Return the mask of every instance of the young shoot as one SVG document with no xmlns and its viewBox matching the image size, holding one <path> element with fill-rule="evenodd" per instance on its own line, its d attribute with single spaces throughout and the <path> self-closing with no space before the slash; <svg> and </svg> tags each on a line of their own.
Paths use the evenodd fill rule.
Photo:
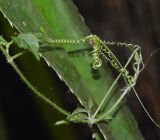
<svg viewBox="0 0 160 140">
<path fill-rule="evenodd" d="M 144 68 L 144 64 L 142 59 L 141 50 L 139 46 L 120 42 L 106 42 L 101 40 L 98 36 L 94 35 L 90 35 L 85 37 L 81 39 L 74 40 L 62 39 L 52 40 L 54 39 L 48 39 L 43 40 L 33 34 L 29 33 L 23 33 L 25 34 L 20 34 L 16 37 L 15 37 L 9 42 L 8 42 L 0 36 L 0 49 L 3 53 L 8 61 L 15 70 L 20 77 L 27 85 L 33 92 L 35 94 L 67 117 L 66 119 L 58 122 L 55 124 L 57 125 L 69 122 L 82 123 L 86 123 L 91 126 L 101 121 L 104 121 L 112 119 L 111 113 L 113 113 L 127 93 L 132 89 L 146 113 L 151 120 L 156 126 L 160 127 L 160 126 L 151 116 L 143 104 L 138 95 L 134 87 L 137 81 L 137 79 L 140 73 Z M 50 100 L 50 99 L 36 89 L 28 80 L 19 69 L 14 62 L 15 59 L 25 53 L 22 52 L 13 56 L 12 57 L 9 53 L 10 46 L 15 42 L 18 46 L 28 50 L 33 53 L 36 59 L 40 60 L 39 47 L 45 47 L 46 45 L 52 47 L 68 44 L 76 45 L 81 44 L 86 44 L 90 46 L 92 50 L 91 52 L 92 64 L 93 69 L 97 69 L 102 66 L 103 62 L 100 57 L 104 57 L 117 72 L 118 74 L 114 81 L 98 106 L 94 113 L 92 114 L 84 108 L 79 108 L 75 109 L 72 113 L 69 113 Z M 111 92 L 118 81 L 122 76 L 124 80 L 126 85 L 126 86 L 119 98 L 115 102 L 109 110 L 104 113 L 100 113 L 105 102 L 111 93 Z M 131 55 L 124 66 L 120 62 L 114 53 L 109 49 L 108 45 L 115 45 L 119 47 L 124 47 L 130 51 L 131 51 Z M 133 74 L 131 75 L 127 69 L 128 64 L 132 64 Z M 38 45 L 41 44 L 41 46 Z"/>
</svg>

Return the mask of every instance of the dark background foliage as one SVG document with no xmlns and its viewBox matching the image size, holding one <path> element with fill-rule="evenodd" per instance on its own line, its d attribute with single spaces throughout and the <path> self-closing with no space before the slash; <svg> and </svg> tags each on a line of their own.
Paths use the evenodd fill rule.
<svg viewBox="0 0 160 140">
<path fill-rule="evenodd" d="M 96 34 L 103 39 L 111 41 L 124 41 L 140 45 L 142 48 L 142 53 L 145 62 L 153 51 L 160 47 L 160 9 L 159 11 L 160 1 L 156 0 L 80 0 L 74 0 L 80 12 L 83 16 L 92 33 Z M 35 104 L 35 99 L 28 92 L 25 85 L 21 81 L 10 66 L 6 62 L 1 53 L 0 60 L 0 83 L 1 87 L 0 98 L 0 114 L 3 118 L 6 131 L 9 140 L 30 139 L 43 139 L 47 140 L 54 139 L 58 139 L 57 135 L 61 135 L 64 133 L 63 139 L 69 138 L 73 140 L 76 136 L 71 137 L 66 133 L 68 128 L 72 130 L 74 129 L 74 135 L 78 135 L 78 139 L 91 139 L 91 133 L 87 126 L 80 125 L 62 126 L 56 128 L 51 126 L 56 120 L 55 118 L 62 117 L 55 111 L 53 112 L 48 106 L 42 103 Z M 159 94 L 160 87 L 160 75 L 159 77 L 160 67 L 158 59 L 160 58 L 159 52 L 155 53 L 151 59 L 139 78 L 136 88 L 143 102 L 146 106 L 150 113 L 155 119 L 156 121 L 160 123 L 160 92 Z M 129 93 L 128 96 L 128 103 L 131 109 L 146 140 L 160 140 L 160 129 L 155 126 L 147 117 L 133 93 Z M 71 109 L 75 106 L 74 97 L 71 97 L 70 94 L 63 94 L 69 91 L 68 90 L 64 83 L 61 82 L 52 70 L 48 70 L 54 79 L 54 92 L 58 93 L 63 103 L 67 98 L 67 103 L 64 104 L 65 108 Z M 1 34 L 8 38 L 16 31 L 10 27 L 10 26 L 1 14 L 0 19 L 0 34 Z M 126 55 L 117 48 L 118 56 L 123 59 Z M 43 81 L 41 77 L 41 73 L 34 76 Z M 28 60 L 32 63 L 38 63 L 33 58 Z M 46 117 L 44 117 L 43 113 L 48 111 L 50 114 Z M 44 92 L 52 86 L 50 85 L 44 88 Z M 43 107 L 43 111 L 38 107 Z"/>
</svg>

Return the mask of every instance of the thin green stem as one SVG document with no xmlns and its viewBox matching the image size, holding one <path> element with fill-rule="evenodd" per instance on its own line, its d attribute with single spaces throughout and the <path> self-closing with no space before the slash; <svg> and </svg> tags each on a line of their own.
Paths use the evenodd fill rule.
<svg viewBox="0 0 160 140">
<path fill-rule="evenodd" d="M 134 83 L 131 85 L 128 84 L 127 88 L 125 89 L 123 93 L 120 97 L 108 111 L 104 114 L 100 116 L 97 120 L 97 122 L 101 120 L 114 110 L 119 104 L 121 101 L 125 96 L 130 89 L 134 86 Z M 126 68 L 132 59 L 135 53 L 137 52 L 138 48 L 134 50 L 134 51 L 128 60 L 124 67 L 125 70 Z M 119 77 L 119 76 L 121 73 L 117 76 Z M 134 82 L 136 82 L 135 80 Z"/>
<path fill-rule="evenodd" d="M 111 86 L 103 99 L 99 105 L 97 109 L 93 115 L 92 118 L 95 118 L 98 113 L 99 112 L 101 108 L 108 96 L 111 92 L 111 91 L 114 87 L 119 79 L 123 72 L 119 73 L 119 74 L 116 79 Z M 123 69 L 127 69 L 126 68 L 130 62 L 136 52 L 137 52 L 138 48 L 137 49 L 136 48 L 132 54 L 123 68 Z"/>
<path fill-rule="evenodd" d="M 93 118 L 95 118 L 98 113 L 100 110 L 103 104 L 111 92 L 111 91 L 119 79 L 122 74 L 120 73 L 112 84 L 108 91 L 107 92 L 105 96 L 99 105 L 92 117 Z"/>
<path fill-rule="evenodd" d="M 6 44 L 6 51 L 9 55 L 9 49 L 12 44 L 13 44 L 14 40 L 15 39 L 12 40 Z"/>
<path fill-rule="evenodd" d="M 33 92 L 34 93 L 39 97 L 49 104 L 54 108 L 56 109 L 63 114 L 67 116 L 69 116 L 71 115 L 56 104 L 53 102 L 47 97 L 37 90 L 27 79 L 19 69 L 13 61 L 9 61 L 9 62 L 11 65 L 15 70 L 19 76 L 25 83 Z M 0 49 L 3 53 L 5 56 L 7 60 L 12 60 L 12 58 L 0 44 Z"/>
<path fill-rule="evenodd" d="M 136 96 L 142 107 L 151 121 L 158 127 L 160 128 L 160 124 L 157 123 L 151 116 L 142 102 L 136 91 L 134 87 L 132 87 L 133 90 Z"/>
<path fill-rule="evenodd" d="M 128 86 L 130 87 L 127 87 L 123 93 L 115 103 L 107 112 L 99 117 L 96 121 L 97 122 L 101 120 L 107 116 L 109 115 L 107 114 L 110 114 L 119 104 L 125 96 L 130 89 L 132 87 Z"/>
<path fill-rule="evenodd" d="M 28 51 L 24 51 L 22 52 L 21 52 L 11 57 L 9 57 L 11 58 L 7 60 L 9 64 L 11 61 L 15 61 L 14 60 L 22 55 Z M 7 50 L 6 51 L 8 54 Z"/>
<path fill-rule="evenodd" d="M 95 123 L 101 120 L 114 110 L 125 96 L 128 91 L 132 88 L 134 92 L 142 107 L 151 121 L 158 127 L 160 128 L 160 126 L 151 116 L 142 102 L 137 93 L 134 87 L 134 85 L 129 85 L 131 86 L 128 86 L 120 97 L 117 101 L 112 107 L 113 108 L 109 108 L 111 109 L 109 110 L 104 114 L 97 119 Z"/>
</svg>

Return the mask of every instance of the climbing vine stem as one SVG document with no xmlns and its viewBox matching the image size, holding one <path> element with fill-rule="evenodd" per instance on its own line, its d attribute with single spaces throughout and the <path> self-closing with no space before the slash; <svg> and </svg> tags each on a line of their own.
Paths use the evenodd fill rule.
<svg viewBox="0 0 160 140">
<path fill-rule="evenodd" d="M 19 69 L 14 62 L 13 59 L 3 47 L 4 46 L 0 45 L 0 49 L 3 53 L 5 56 L 7 60 L 17 73 L 22 80 L 33 92 L 34 93 L 39 97 L 49 104 L 54 108 L 56 109 L 63 114 L 67 116 L 69 116 L 71 115 L 56 104 L 53 102 L 47 97 L 35 88 L 27 79 Z"/>
<path fill-rule="evenodd" d="M 123 71 L 120 73 L 119 74 L 111 86 L 107 92 L 105 96 L 99 105 L 95 112 L 93 116 L 94 119 L 100 110 L 102 106 L 107 98 L 109 94 L 109 92 L 110 94 L 112 90 L 116 84 L 123 73 Z M 127 62 L 123 69 L 124 71 L 128 65 L 133 57 L 137 51 L 139 49 L 135 49 L 135 50 L 130 57 Z M 117 108 L 116 107 L 122 99 L 120 97 L 119 100 L 118 99 L 114 105 L 113 105 L 109 111 L 107 111 L 106 115 L 108 115 L 110 111 L 111 112 L 113 109 Z M 127 90 L 128 92 L 128 87 L 129 87 L 129 89 L 133 86 L 135 85 L 131 85 L 129 86 L 128 85 Z"/>
<path fill-rule="evenodd" d="M 23 33 L 25 34 L 19 34 L 18 37 L 14 37 L 10 42 L 8 42 L 2 37 L 0 37 L 0 49 L 3 53 L 5 56 L 7 60 L 15 70 L 20 77 L 27 85 L 33 92 L 35 94 L 60 112 L 66 116 L 67 116 L 66 121 L 68 121 L 78 123 L 87 123 L 92 126 L 92 125 L 97 123 L 98 122 L 111 119 L 111 114 L 118 106 L 127 93 L 128 93 L 132 88 L 140 103 L 148 116 L 151 120 L 156 126 L 160 127 L 160 125 L 155 122 L 146 109 L 139 97 L 134 87 L 136 83 L 138 77 L 140 73 L 144 68 L 144 65 L 142 59 L 140 48 L 138 45 L 134 45 L 125 43 L 117 42 L 106 42 L 101 40 L 98 36 L 94 35 L 90 35 L 85 37 L 85 38 L 77 40 L 69 40 L 63 39 L 53 40 L 51 39 L 43 41 L 33 34 Z M 111 65 L 118 73 L 117 77 L 112 84 L 100 103 L 97 108 L 93 115 L 87 110 L 83 108 L 79 108 L 75 109 L 72 113 L 69 113 L 50 100 L 50 99 L 35 88 L 27 79 L 19 69 L 14 62 L 14 58 L 15 59 L 25 53 L 26 51 L 17 54 L 13 56 L 10 56 L 9 51 L 10 46 L 14 43 L 17 43 L 18 46 L 28 50 L 32 52 L 37 59 L 38 61 L 40 58 L 39 52 L 38 50 L 39 46 L 39 42 L 41 47 L 45 47 L 47 45 L 54 47 L 58 45 L 70 44 L 77 45 L 82 43 L 86 43 L 91 46 L 92 50 L 91 53 L 92 61 L 92 65 L 93 69 L 97 69 L 102 65 L 102 61 L 100 57 L 101 54 Z M 121 76 L 122 76 L 126 83 L 126 87 L 123 90 L 123 92 L 117 100 L 107 112 L 103 113 L 99 113 L 108 97 Z M 124 66 L 123 67 L 115 55 L 108 47 L 108 45 L 112 45 L 123 46 L 130 49 L 131 51 L 131 55 Z M 133 61 L 132 66 L 134 74 L 130 75 L 128 70 L 127 69 L 128 65 L 130 64 L 133 59 Z M 62 124 L 65 122 L 64 120 L 62 121 L 57 122 L 57 126 L 58 124 Z M 3 46 L 5 46 L 5 50 L 4 48 Z"/>
</svg>

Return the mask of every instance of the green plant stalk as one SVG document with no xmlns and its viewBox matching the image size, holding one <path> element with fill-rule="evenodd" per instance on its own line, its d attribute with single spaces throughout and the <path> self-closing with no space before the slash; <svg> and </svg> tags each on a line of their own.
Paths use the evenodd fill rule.
<svg viewBox="0 0 160 140">
<path fill-rule="evenodd" d="M 39 91 L 33 86 L 32 85 L 26 78 L 23 74 L 18 68 L 12 59 L 13 59 L 0 44 L 0 49 L 3 53 L 5 56 L 8 62 L 9 59 L 10 66 L 11 65 L 20 77 L 27 85 L 33 92 L 34 93 L 39 97 L 45 101 L 45 102 L 49 104 L 54 108 L 56 109 L 63 114 L 67 116 L 69 116 L 71 115 L 56 104 L 54 103 L 47 97 Z"/>
<path fill-rule="evenodd" d="M 93 117 L 94 119 L 100 110 L 103 104 L 111 92 L 118 81 L 119 79 L 122 75 L 122 73 L 119 73 L 119 74 L 113 83 L 110 87 L 105 96 L 101 102 L 93 115 Z M 123 69 L 127 69 L 126 68 L 130 62 L 134 54 L 134 53 L 138 50 L 134 50 L 136 51 L 134 52 L 133 52 L 131 56 L 127 62 Z M 107 114 L 106 115 L 110 114 L 107 112 L 112 112 L 112 111 L 115 107 L 114 106 L 118 105 L 116 103 L 109 109 L 110 110 L 106 112 Z M 118 100 L 120 101 L 120 98 L 116 101 L 119 103 Z"/>
<path fill-rule="evenodd" d="M 22 55 L 23 52 L 16 55 L 12 57 L 8 54 L 7 50 L 4 49 L 3 46 L 0 45 L 0 49 L 5 56 L 7 60 L 17 73 L 23 82 L 32 90 L 35 95 L 36 95 L 48 104 L 61 113 L 67 117 L 71 117 L 70 118 L 74 117 L 74 116 L 63 109 L 52 101 L 46 96 L 35 88 L 28 80 L 24 75 L 19 69 L 16 65 L 13 60 L 19 56 Z M 86 123 L 89 121 L 77 118 L 75 119 L 81 123 Z"/>
<path fill-rule="evenodd" d="M 63 0 L 48 0 L 46 1 L 42 0 L 36 1 L 38 0 L 0 0 L 0 9 L 3 13 L 16 28 L 22 33 L 27 32 L 33 32 L 35 33 L 43 31 L 45 33 L 51 38 L 72 39 L 77 39 L 82 38 L 90 33 L 88 29 L 83 22 L 73 4 L 70 0 L 65 1 Z M 91 72 L 91 67 L 89 63 L 91 61 L 90 57 L 87 52 L 83 52 L 75 54 L 69 56 L 66 52 L 78 50 L 87 47 L 82 45 L 75 47 L 72 46 L 66 47 L 65 51 L 61 50 L 57 50 L 41 52 L 42 56 L 47 62 L 67 84 L 84 107 L 89 110 L 89 99 L 93 102 L 94 106 L 91 111 L 92 115 L 97 107 L 97 106 L 101 101 L 110 85 L 109 85 L 108 81 L 111 81 L 111 76 L 109 72 L 106 72 L 106 69 L 102 68 L 100 70 L 100 77 L 97 81 L 93 78 L 93 74 Z M 134 140 L 138 139 L 139 140 L 143 139 L 137 127 L 135 122 L 128 109 L 124 106 L 120 110 L 108 126 L 104 123 L 99 123 L 98 126 L 101 132 L 106 139 L 113 139 L 122 140 L 127 139 Z M 118 98 L 115 97 L 112 101 L 114 101 Z M 114 92 L 117 92 L 116 88 Z"/>
</svg>

